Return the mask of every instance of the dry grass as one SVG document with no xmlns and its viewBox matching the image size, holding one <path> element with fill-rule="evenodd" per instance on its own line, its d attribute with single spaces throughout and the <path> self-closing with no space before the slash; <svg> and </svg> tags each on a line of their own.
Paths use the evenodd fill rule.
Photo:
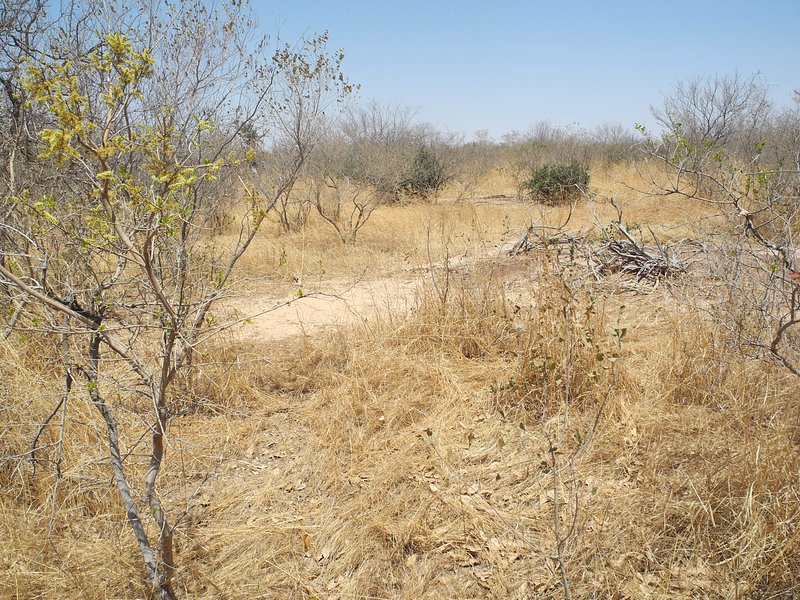
<svg viewBox="0 0 800 600">
<path fill-rule="evenodd" d="M 227 339 L 208 349 L 191 381 L 182 383 L 174 402 L 185 414 L 175 419 L 161 492 L 173 516 L 186 512 L 177 529 L 178 589 L 189 598 L 565 598 L 564 579 L 573 598 L 794 598 L 800 591 L 800 384 L 771 365 L 738 357 L 712 323 L 662 290 L 643 296 L 589 286 L 566 288 L 555 265 L 544 255 L 498 264 L 453 268 L 448 289 L 421 286 L 415 310 L 329 333 L 266 346 Z M 5 460 L 0 470 L 0 598 L 143 598 L 137 553 L 109 480 L 99 419 L 80 394 L 74 394 L 64 439 L 64 474 L 54 495 L 55 475 L 43 464 L 35 478 L 25 460 Z M 322 261 L 328 277 L 357 277 L 366 268 L 381 272 L 490 252 L 531 220 L 531 206 L 482 201 L 387 207 L 374 214 L 358 247 L 341 247 L 319 223 L 302 233 L 261 239 L 245 272 L 257 277 L 259 265 L 278 263 L 281 245 L 288 256 L 271 277 L 273 283 Z M 0 343 L 3 457 L 26 452 L 35 423 L 50 411 L 60 393 L 56 348 L 34 336 Z M 638 195 L 619 184 L 631 171 L 592 176 L 601 193 L 618 195 L 627 219 L 656 224 L 665 235 L 704 213 L 699 209 Z M 576 230 L 592 223 L 591 211 L 583 205 L 573 217 Z M 143 475 L 134 453 L 129 460 L 136 482 Z M 133 433 L 140 426 L 131 413 L 122 426 Z M 561 208 L 540 218 L 559 220 Z M 124 447 L 134 450 L 137 441 L 128 435 Z M 58 428 L 45 434 L 53 443 Z"/>
<path fill-rule="evenodd" d="M 280 283 L 318 288 L 331 280 L 378 277 L 405 269 L 423 268 L 430 263 L 452 258 L 484 256 L 514 240 L 523 229 L 532 223 L 554 226 L 562 224 L 572 212 L 567 229 L 586 232 L 606 225 L 617 218 L 616 210 L 603 198 L 612 196 L 623 211 L 625 222 L 630 226 L 649 227 L 664 242 L 696 237 L 716 224 L 711 208 L 678 197 L 653 195 L 647 192 L 653 179 L 660 176 L 655 166 L 637 165 L 616 165 L 593 173 L 591 188 L 597 199 L 593 202 L 581 200 L 574 206 L 544 206 L 516 200 L 508 174 L 495 169 L 480 178 L 474 201 L 461 201 L 446 188 L 435 203 L 416 202 L 378 207 L 361 231 L 356 245 L 343 245 L 331 227 L 311 211 L 306 226 L 299 231 L 285 234 L 274 222 L 257 238 L 239 266 L 240 276 L 250 278 L 250 289 L 273 288 Z M 213 243 L 225 248 L 235 240 L 234 231 L 215 236 Z"/>
<path fill-rule="evenodd" d="M 269 227 L 257 238 L 239 266 L 239 274 L 257 281 L 282 282 L 303 282 L 314 286 L 334 279 L 351 278 L 372 278 L 406 269 L 416 269 L 449 257 L 473 257 L 486 254 L 516 236 L 531 221 L 532 207 L 516 202 L 502 202 L 466 203 L 444 200 L 439 203 L 417 203 L 383 206 L 377 209 L 359 234 L 358 245 L 343 245 L 331 227 L 312 214 L 301 232 L 280 233 L 276 226 Z M 216 237 L 215 243 L 223 247 L 233 241 L 233 232 Z"/>
</svg>

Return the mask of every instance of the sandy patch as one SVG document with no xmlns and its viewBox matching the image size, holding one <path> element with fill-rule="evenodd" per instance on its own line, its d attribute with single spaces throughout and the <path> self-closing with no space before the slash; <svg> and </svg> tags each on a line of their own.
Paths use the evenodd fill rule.
<svg viewBox="0 0 800 600">
<path fill-rule="evenodd" d="M 406 311 L 414 306 L 421 281 L 421 276 L 409 275 L 350 283 L 345 281 L 328 282 L 323 290 L 301 294 L 299 288 L 293 294 L 278 298 L 268 295 L 261 295 L 233 298 L 225 302 L 224 307 L 247 319 L 233 330 L 239 337 L 252 341 L 281 340 L 298 335 L 305 335 L 340 326 L 368 321 L 382 313 Z"/>
</svg>

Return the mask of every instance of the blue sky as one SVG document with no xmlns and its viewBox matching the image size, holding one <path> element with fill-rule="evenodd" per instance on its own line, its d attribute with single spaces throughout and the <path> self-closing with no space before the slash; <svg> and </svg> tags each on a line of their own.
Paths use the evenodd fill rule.
<svg viewBox="0 0 800 600">
<path fill-rule="evenodd" d="M 444 130 L 470 134 L 479 129 L 488 129 L 496 139 L 513 129 L 523 131 L 538 120 L 590 128 L 608 122 L 632 127 L 637 122 L 652 123 L 649 107 L 658 103 L 677 81 L 704 75 L 762 72 L 777 105 L 790 103 L 793 89 L 800 89 L 800 0 L 741 0 L 557 2 L 529 1 L 406 1 L 303 0 L 279 2 L 254 1 L 262 30 L 290 41 L 306 33 L 328 29 L 332 47 L 345 49 L 345 70 L 353 81 L 362 85 L 359 97 L 416 108 L 418 121 L 428 121 Z"/>
</svg>

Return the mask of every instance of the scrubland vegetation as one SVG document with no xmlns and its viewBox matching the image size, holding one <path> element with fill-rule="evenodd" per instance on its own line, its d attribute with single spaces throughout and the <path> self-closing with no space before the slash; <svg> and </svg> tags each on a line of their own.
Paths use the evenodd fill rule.
<svg viewBox="0 0 800 600">
<path fill-rule="evenodd" d="M 42 2 L 18 0 L 2 7 L 2 221 L 0 225 L 0 596 L 10 598 L 795 598 L 800 592 L 800 285 L 797 248 L 800 183 L 800 104 L 781 110 L 770 105 L 759 77 L 724 76 L 681 83 L 655 112 L 660 131 L 606 127 L 591 132 L 560 129 L 544 122 L 495 142 L 480 132 L 469 142 L 414 122 L 412 111 L 356 100 L 342 51 L 329 49 L 324 33 L 289 45 L 254 38 L 247 6 L 231 2 L 209 9 L 206 3 L 78 3 L 59 15 L 46 14 Z M 277 306 L 371 283 L 405 299 L 408 310 L 389 309 L 377 296 L 344 323 L 286 338 L 272 334 L 247 307 Z"/>
</svg>

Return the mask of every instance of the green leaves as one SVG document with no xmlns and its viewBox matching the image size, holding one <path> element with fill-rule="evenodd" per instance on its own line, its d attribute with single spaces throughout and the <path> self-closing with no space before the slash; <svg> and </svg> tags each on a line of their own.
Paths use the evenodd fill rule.
<svg viewBox="0 0 800 600">
<path fill-rule="evenodd" d="M 423 198 L 440 189 L 448 180 L 445 168 L 442 162 L 431 149 L 426 146 L 422 145 L 417 150 L 412 159 L 407 172 L 400 186 L 405 191 Z"/>
<path fill-rule="evenodd" d="M 56 126 L 44 129 L 39 134 L 43 144 L 41 158 L 54 157 L 60 162 L 81 157 L 81 149 L 93 152 L 100 157 L 108 158 L 107 146 L 120 143 L 119 139 L 108 136 L 110 122 L 132 98 L 142 97 L 137 86 L 152 73 L 154 61 L 148 49 L 135 50 L 127 37 L 119 33 L 112 33 L 104 36 L 104 42 L 82 59 L 60 63 L 52 61 L 43 65 L 29 64 L 22 88 L 33 98 L 32 103 L 43 104 L 55 119 Z M 108 110 L 105 123 L 95 122 L 91 113 L 89 99 L 85 89 L 87 82 L 96 82 L 101 89 L 99 97 Z M 93 133 L 101 131 L 101 139 L 92 139 Z"/>
<path fill-rule="evenodd" d="M 532 195 L 546 202 L 564 202 L 577 195 L 588 186 L 590 177 L 587 168 L 575 161 L 569 164 L 557 164 L 545 165 L 534 171 L 531 178 L 524 184 L 524 188 L 528 190 Z"/>
</svg>

